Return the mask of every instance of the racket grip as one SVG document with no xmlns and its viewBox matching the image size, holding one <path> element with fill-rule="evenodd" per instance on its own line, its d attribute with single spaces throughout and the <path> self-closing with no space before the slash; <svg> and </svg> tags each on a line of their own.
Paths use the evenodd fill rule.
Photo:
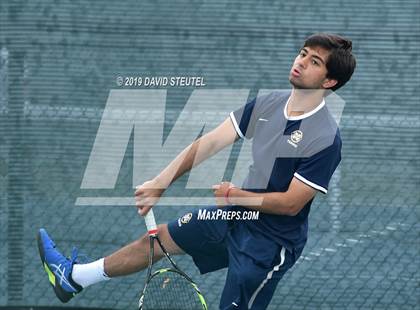
<svg viewBox="0 0 420 310">
<path fill-rule="evenodd" d="M 150 235 L 157 235 L 157 231 L 158 232 L 154 214 L 152 209 L 151 208 L 145 216 L 145 221 L 149 236 Z"/>
</svg>

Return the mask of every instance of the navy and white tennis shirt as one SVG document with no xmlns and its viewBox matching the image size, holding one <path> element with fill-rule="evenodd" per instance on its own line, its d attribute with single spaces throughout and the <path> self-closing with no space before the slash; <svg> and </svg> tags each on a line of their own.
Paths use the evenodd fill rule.
<svg viewBox="0 0 420 310">
<path fill-rule="evenodd" d="M 327 193 L 329 182 L 341 159 L 341 139 L 337 124 L 328 110 L 323 100 L 317 108 L 300 116 L 287 117 L 287 105 L 291 92 L 285 92 L 274 92 L 268 95 L 258 97 L 237 110 L 229 113 L 237 134 L 242 138 L 252 139 L 252 163 L 249 168 L 248 174 L 242 185 L 242 189 L 254 192 L 286 192 L 293 177 L 294 177 L 323 193 Z M 255 230 L 290 250 L 294 248 L 301 247 L 306 243 L 308 227 L 308 216 L 313 199 L 312 198 L 296 216 L 276 215 L 260 213 L 259 221 L 244 221 L 245 225 L 249 225 L 251 231 Z M 247 210 L 240 206 L 233 206 L 237 210 Z"/>
</svg>

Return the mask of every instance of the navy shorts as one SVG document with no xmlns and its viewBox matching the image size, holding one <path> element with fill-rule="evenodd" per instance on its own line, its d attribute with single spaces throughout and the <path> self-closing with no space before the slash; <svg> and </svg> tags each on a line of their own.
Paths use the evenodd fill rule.
<svg viewBox="0 0 420 310">
<path fill-rule="evenodd" d="M 228 267 L 227 277 L 220 302 L 220 309 L 266 309 L 269 304 L 278 283 L 288 269 L 292 267 L 302 252 L 303 248 L 290 251 L 256 231 L 252 231 L 243 221 L 213 220 L 203 220 L 197 219 L 198 211 L 188 213 L 179 219 L 168 223 L 168 230 L 175 243 L 185 252 L 190 255 L 202 274 Z M 206 208 L 208 212 L 216 211 L 217 207 L 210 207 Z"/>
</svg>

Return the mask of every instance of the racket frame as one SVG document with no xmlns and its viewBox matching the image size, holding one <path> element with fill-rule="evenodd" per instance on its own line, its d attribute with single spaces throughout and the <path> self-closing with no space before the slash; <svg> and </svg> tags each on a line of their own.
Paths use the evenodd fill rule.
<svg viewBox="0 0 420 310">
<path fill-rule="evenodd" d="M 146 215 L 145 220 L 148 232 L 150 244 L 150 249 L 149 254 L 147 274 L 146 279 L 141 295 L 139 299 L 138 310 L 142 310 L 143 308 L 144 297 L 149 283 L 154 277 L 163 272 L 174 272 L 184 277 L 188 281 L 194 289 L 198 296 L 203 307 L 203 310 L 207 310 L 207 305 L 201 292 L 195 282 L 184 272 L 179 268 L 171 257 L 162 243 L 158 235 L 158 231 L 153 211 L 151 208 Z M 154 254 L 155 240 L 156 240 L 164 255 L 169 261 L 173 268 L 165 268 L 159 269 L 152 273 L 153 261 Z"/>
</svg>

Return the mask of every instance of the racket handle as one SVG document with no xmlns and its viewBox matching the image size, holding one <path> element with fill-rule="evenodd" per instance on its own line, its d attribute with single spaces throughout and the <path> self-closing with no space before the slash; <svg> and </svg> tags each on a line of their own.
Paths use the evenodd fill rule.
<svg viewBox="0 0 420 310">
<path fill-rule="evenodd" d="M 154 214 L 152 209 L 151 208 L 145 216 L 145 221 L 149 236 L 156 235 L 157 235 L 157 231 L 158 232 Z"/>
</svg>

